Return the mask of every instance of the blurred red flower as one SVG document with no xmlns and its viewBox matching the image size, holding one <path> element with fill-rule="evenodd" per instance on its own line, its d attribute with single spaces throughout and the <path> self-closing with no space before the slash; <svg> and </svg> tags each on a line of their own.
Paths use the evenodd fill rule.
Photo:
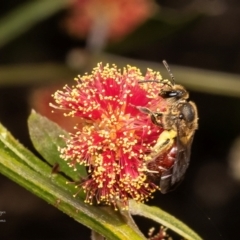
<svg viewBox="0 0 240 240">
<path fill-rule="evenodd" d="M 166 228 L 162 226 L 160 226 L 159 230 L 156 234 L 152 233 L 155 231 L 155 228 L 152 228 L 150 229 L 148 234 L 149 236 L 148 240 L 169 240 L 173 239 L 167 234 L 167 228 Z"/>
<path fill-rule="evenodd" d="M 118 40 L 122 38 L 131 32 L 150 17 L 155 12 L 156 6 L 152 0 L 130 0 L 132 1 L 124 0 L 72 0 L 70 6 L 70 10 L 69 15 L 66 20 L 66 27 L 71 35 L 82 38 L 85 38 L 97 25 L 102 29 L 98 29 L 100 36 L 101 30 L 105 32 L 107 28 L 108 39 L 113 40 Z"/>
</svg>

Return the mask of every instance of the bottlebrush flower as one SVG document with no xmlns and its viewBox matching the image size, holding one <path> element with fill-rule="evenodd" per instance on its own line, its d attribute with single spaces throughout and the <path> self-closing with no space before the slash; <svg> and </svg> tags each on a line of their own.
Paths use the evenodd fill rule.
<svg viewBox="0 0 240 240">
<path fill-rule="evenodd" d="M 66 139 L 66 147 L 60 149 L 61 155 L 68 163 L 72 168 L 79 164 L 87 166 L 89 175 L 87 180 L 83 181 L 80 185 L 87 194 L 85 201 L 92 204 L 95 198 L 98 203 L 103 202 L 107 204 L 116 206 L 116 202 L 120 200 L 126 209 L 130 198 L 140 202 L 149 199 L 154 191 L 159 188 L 148 178 L 147 160 L 151 151 L 163 129 L 153 124 L 150 118 L 150 116 L 140 111 L 136 106 L 146 107 L 154 111 L 165 111 L 166 103 L 158 94 L 162 85 L 156 82 L 138 83 L 142 80 L 160 80 L 162 79 L 159 73 L 148 69 L 146 75 L 142 76 L 140 70 L 134 67 L 128 66 L 121 72 L 115 65 L 109 67 L 108 65 L 104 66 L 100 63 L 93 71 L 91 75 L 85 75 L 76 79 L 76 85 L 71 87 L 65 86 L 63 91 L 57 91 L 53 96 L 58 106 L 54 106 L 66 111 L 65 115 L 71 117 L 81 119 L 83 124 L 77 125 L 74 132 L 69 139 Z"/>
<path fill-rule="evenodd" d="M 112 40 L 118 40 L 128 34 L 132 31 L 138 26 L 142 23 L 154 13 L 157 7 L 152 0 L 131 0 L 133 1 L 125 0 L 73 0 L 70 6 L 70 10 L 69 15 L 66 21 L 66 27 L 71 35 L 82 38 L 87 36 L 92 30 L 96 25 L 101 26 L 102 29 L 108 29 L 108 38 Z M 98 34 L 102 34 L 100 29 Z"/>
</svg>

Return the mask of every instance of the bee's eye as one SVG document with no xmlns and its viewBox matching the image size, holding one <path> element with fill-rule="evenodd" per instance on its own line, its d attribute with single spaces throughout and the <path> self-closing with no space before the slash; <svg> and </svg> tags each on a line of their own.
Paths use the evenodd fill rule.
<svg viewBox="0 0 240 240">
<path fill-rule="evenodd" d="M 180 118 L 181 120 L 184 119 L 184 115 L 182 114 L 180 114 L 179 116 L 179 120 Z"/>
<path fill-rule="evenodd" d="M 182 119 L 183 119 L 188 122 L 192 122 L 195 118 L 195 111 L 193 107 L 190 103 L 186 102 L 187 103 L 182 104 L 180 108 L 180 113 L 179 118 Z"/>
<path fill-rule="evenodd" d="M 163 90 L 159 93 L 159 97 L 160 96 L 164 98 L 173 98 L 180 99 L 186 96 L 188 96 L 188 94 L 185 89 L 179 89 L 175 90 Z"/>
<path fill-rule="evenodd" d="M 164 90 L 160 92 L 159 95 L 164 98 L 174 98 L 172 97 L 181 98 L 183 95 L 183 91 L 179 90 L 174 90 L 164 91 Z"/>
</svg>

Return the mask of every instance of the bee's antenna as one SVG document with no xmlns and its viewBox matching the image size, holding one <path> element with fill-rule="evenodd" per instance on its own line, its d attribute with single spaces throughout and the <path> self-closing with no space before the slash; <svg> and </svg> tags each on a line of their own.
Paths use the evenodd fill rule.
<svg viewBox="0 0 240 240">
<path fill-rule="evenodd" d="M 167 62 L 165 61 L 167 60 L 164 60 L 162 61 L 171 78 L 172 82 L 172 85 L 175 85 L 175 80 L 174 75 L 173 75 Z"/>
</svg>

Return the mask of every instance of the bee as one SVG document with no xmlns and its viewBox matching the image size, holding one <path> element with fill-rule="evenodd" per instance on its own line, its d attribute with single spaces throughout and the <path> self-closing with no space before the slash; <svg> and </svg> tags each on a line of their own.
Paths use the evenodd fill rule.
<svg viewBox="0 0 240 240">
<path fill-rule="evenodd" d="M 175 80 L 166 61 L 162 61 L 172 80 L 163 80 L 159 81 L 153 80 L 147 80 L 139 81 L 140 83 L 149 82 L 156 82 L 164 85 L 158 95 L 166 100 L 167 104 L 167 112 L 153 112 L 149 109 L 144 107 L 136 107 L 142 112 L 150 115 L 152 123 L 156 125 L 164 129 L 164 130 L 160 135 L 156 143 L 153 147 L 149 156 L 150 160 L 147 161 L 147 168 L 149 171 L 149 177 L 155 179 L 160 179 L 160 190 L 162 193 L 166 193 L 176 188 L 183 179 L 189 164 L 192 144 L 195 131 L 198 127 L 198 115 L 197 108 L 194 102 L 188 101 L 189 94 L 183 86 L 175 84 Z"/>
</svg>

